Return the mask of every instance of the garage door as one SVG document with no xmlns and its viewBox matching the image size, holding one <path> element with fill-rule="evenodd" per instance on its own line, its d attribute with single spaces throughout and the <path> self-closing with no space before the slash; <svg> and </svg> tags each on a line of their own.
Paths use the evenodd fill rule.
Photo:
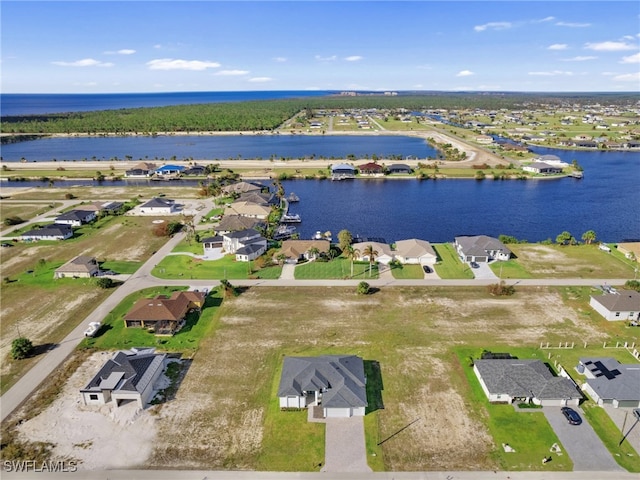
<svg viewBox="0 0 640 480">
<path fill-rule="evenodd" d="M 351 416 L 351 409 L 349 408 L 329 408 L 325 409 L 325 416 L 331 418 L 347 418 Z"/>
</svg>

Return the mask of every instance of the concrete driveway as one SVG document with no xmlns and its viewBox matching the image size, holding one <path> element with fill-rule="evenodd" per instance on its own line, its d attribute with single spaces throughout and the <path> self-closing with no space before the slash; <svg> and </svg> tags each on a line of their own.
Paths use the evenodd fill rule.
<svg viewBox="0 0 640 480">
<path fill-rule="evenodd" d="M 478 268 L 471 268 L 469 263 L 469 267 L 473 273 L 476 279 L 495 279 L 499 278 L 493 273 L 488 263 L 478 263 Z"/>
<path fill-rule="evenodd" d="M 348 418 L 325 418 L 325 425 L 326 430 L 325 437 L 325 464 L 321 470 L 323 472 L 372 472 L 371 468 L 367 465 L 367 460 L 364 431 L 364 418 L 359 416 L 355 416 Z"/>
<path fill-rule="evenodd" d="M 544 407 L 542 410 L 566 452 L 574 463 L 574 471 L 624 471 L 615 461 L 586 419 L 580 407 L 571 407 L 579 413 L 583 420 L 582 425 L 570 425 L 562 413 L 560 407 Z"/>
</svg>

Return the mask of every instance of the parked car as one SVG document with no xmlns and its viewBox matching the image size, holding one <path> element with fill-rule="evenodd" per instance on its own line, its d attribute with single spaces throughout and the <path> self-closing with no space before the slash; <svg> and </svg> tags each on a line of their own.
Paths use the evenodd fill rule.
<svg viewBox="0 0 640 480">
<path fill-rule="evenodd" d="M 470 262 L 470 266 L 475 269 L 479 268 L 479 264 L 475 262 Z"/>
<path fill-rule="evenodd" d="M 423 268 L 424 273 L 428 274 L 433 272 L 433 271 L 430 266 L 425 265 L 421 268 Z"/>
<path fill-rule="evenodd" d="M 90 322 L 88 327 L 84 332 L 84 336 L 87 337 L 91 337 L 95 336 L 95 335 L 101 326 L 101 322 Z"/>
<path fill-rule="evenodd" d="M 580 416 L 576 411 L 569 407 L 562 407 L 561 411 L 569 423 L 569 424 L 574 425 L 579 425 L 583 422 Z"/>
<path fill-rule="evenodd" d="M 109 270 L 104 271 L 100 270 L 96 275 L 97 276 L 105 276 L 116 275 L 116 272 Z"/>
<path fill-rule="evenodd" d="M 13 247 L 13 244 L 6 242 L 4 242 L 0 245 L 3 247 Z"/>
</svg>

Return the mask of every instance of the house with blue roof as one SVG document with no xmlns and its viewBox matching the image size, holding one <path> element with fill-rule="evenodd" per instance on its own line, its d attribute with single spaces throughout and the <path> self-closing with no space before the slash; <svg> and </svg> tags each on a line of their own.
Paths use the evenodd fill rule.
<svg viewBox="0 0 640 480">
<path fill-rule="evenodd" d="M 169 165 L 164 165 L 160 167 L 155 170 L 155 174 L 159 176 L 177 175 L 181 173 L 185 170 L 185 166 L 167 164 Z"/>
</svg>

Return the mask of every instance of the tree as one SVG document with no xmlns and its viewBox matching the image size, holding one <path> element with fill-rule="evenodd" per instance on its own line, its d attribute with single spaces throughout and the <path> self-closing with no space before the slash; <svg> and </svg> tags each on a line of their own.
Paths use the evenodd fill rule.
<svg viewBox="0 0 640 480">
<path fill-rule="evenodd" d="M 11 356 L 14 360 L 18 360 L 23 359 L 27 357 L 32 353 L 34 348 L 32 342 L 28 338 L 20 337 L 13 340 L 11 347 Z"/>
<path fill-rule="evenodd" d="M 239 292 L 237 288 L 231 284 L 228 280 L 224 279 L 220 281 L 220 283 L 223 288 L 224 297 L 227 298 L 234 296 L 238 296 Z"/>
<path fill-rule="evenodd" d="M 354 269 L 354 260 L 359 257 L 361 252 L 357 249 L 352 246 L 353 245 L 348 245 L 343 251 L 345 257 L 351 260 L 351 275 L 349 276 L 353 277 L 354 273 L 353 271 Z"/>
<path fill-rule="evenodd" d="M 566 245 L 570 243 L 573 237 L 572 237 L 571 233 L 567 231 L 564 231 L 556 237 L 556 243 L 560 244 L 561 245 Z"/>
<path fill-rule="evenodd" d="M 316 247 L 311 247 L 308 251 L 309 258 L 310 257 L 314 259 L 317 258 L 320 253 L 319 249 Z"/>
<path fill-rule="evenodd" d="M 367 282 L 363 281 L 358 284 L 357 289 L 357 293 L 361 295 L 366 295 L 370 293 L 370 286 Z"/>
<path fill-rule="evenodd" d="M 101 277 L 96 280 L 96 285 L 101 288 L 104 289 L 112 288 L 113 287 L 115 282 L 110 278 L 106 277 Z"/>
<path fill-rule="evenodd" d="M 351 245 L 352 241 L 353 241 L 353 237 L 350 231 L 343 229 L 345 230 L 341 230 L 338 234 L 338 244 L 341 250 L 344 252 L 347 246 Z"/>
<path fill-rule="evenodd" d="M 378 251 L 374 249 L 372 245 L 368 245 L 364 250 L 362 255 L 367 257 L 369 261 L 369 277 L 371 277 L 372 273 L 372 265 L 378 255 Z"/>
<path fill-rule="evenodd" d="M 582 234 L 582 240 L 587 244 L 592 244 L 596 239 L 596 233 L 592 230 L 590 230 Z"/>
</svg>

